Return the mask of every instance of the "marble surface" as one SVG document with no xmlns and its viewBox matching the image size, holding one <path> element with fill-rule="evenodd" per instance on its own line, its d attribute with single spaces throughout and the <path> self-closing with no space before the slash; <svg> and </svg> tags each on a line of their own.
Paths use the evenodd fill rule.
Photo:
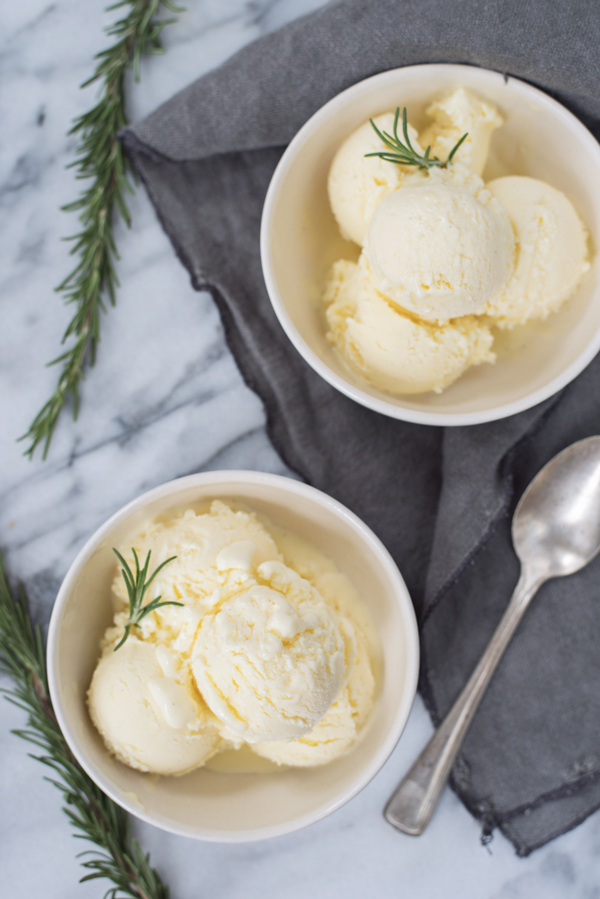
<svg viewBox="0 0 600 899">
<path fill-rule="evenodd" d="M 225 344 L 217 313 L 208 295 L 194 293 L 142 191 L 131 200 L 133 228 L 118 228 L 120 287 L 117 306 L 104 320 L 98 363 L 84 382 L 79 422 L 63 417 L 47 462 L 25 460 L 16 441 L 53 388 L 55 373 L 43 364 L 55 356 L 69 313 L 52 290 L 69 269 L 68 246 L 59 239 L 75 230 L 74 217 L 59 213 L 57 207 L 73 198 L 76 186 L 65 166 L 73 158 L 74 142 L 65 136 L 72 118 L 90 106 L 95 89 L 77 90 L 90 71 L 92 55 L 106 46 L 104 0 L 27 0 L 19 4 L 3 4 L 0 13 L 0 114 L 3 124 L 0 151 L 1 304 L 0 399 L 0 542 L 11 579 L 25 582 L 36 618 L 46 624 L 59 582 L 87 536 L 120 506 L 143 491 L 169 479 L 200 470 L 241 467 L 289 474 L 266 438 L 261 402 L 245 387 Z M 281 839 L 240 846 L 195 843 L 137 823 L 134 829 L 178 899 L 216 895 L 221 899 L 290 899 L 310 893 L 317 897 L 410 897 L 414 899 L 600 899 L 600 814 L 526 859 L 519 859 L 500 834 L 486 849 L 479 844 L 479 827 L 448 790 L 428 832 L 417 840 L 396 833 L 380 816 L 384 801 L 432 729 L 421 702 L 417 700 L 405 734 L 388 763 L 367 789 L 344 808 L 317 825 Z M 78 885 L 79 869 L 74 855 L 84 847 L 73 840 L 56 789 L 44 782 L 41 765 L 27 757 L 27 746 L 8 732 L 22 723 L 21 712 L 3 703 L 0 732 L 1 770 L 0 883 L 11 899 L 41 895 L 48 899 L 104 896 L 103 883 Z M 130 86 L 130 118 L 139 119 L 177 90 L 261 34 L 321 5 L 319 0 L 190 0 L 178 23 L 165 32 L 168 55 L 143 62 L 141 84 Z"/>
</svg>

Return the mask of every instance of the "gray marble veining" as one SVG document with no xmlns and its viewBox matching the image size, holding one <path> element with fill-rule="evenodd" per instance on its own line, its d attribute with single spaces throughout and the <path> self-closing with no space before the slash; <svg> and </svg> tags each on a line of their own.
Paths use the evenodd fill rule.
<svg viewBox="0 0 600 899">
<path fill-rule="evenodd" d="M 11 578 L 25 582 L 37 620 L 46 623 L 58 585 L 84 540 L 118 507 L 155 484 L 195 471 L 237 467 L 289 473 L 266 438 L 262 403 L 246 388 L 226 347 L 217 312 L 209 295 L 194 293 L 141 190 L 130 201 L 134 227 L 118 229 L 120 287 L 117 306 L 104 320 L 98 362 L 83 384 L 79 422 L 62 418 L 47 462 L 24 460 L 18 438 L 53 388 L 56 372 L 43 364 L 55 357 L 69 314 L 52 290 L 69 271 L 68 245 L 59 239 L 75 231 L 75 218 L 57 210 L 75 196 L 76 186 L 65 165 L 73 159 L 74 140 L 65 136 L 72 119 L 91 105 L 94 87 L 81 92 L 77 86 L 90 75 L 92 56 L 106 44 L 104 0 L 28 0 L 0 9 L 0 234 L 0 298 L 3 327 L 0 332 L 0 542 Z M 600 819 L 598 815 L 523 861 L 500 835 L 487 850 L 479 844 L 479 827 L 448 790 L 427 833 L 417 840 L 401 836 L 385 823 L 380 812 L 390 791 L 432 731 L 427 715 L 418 700 L 402 740 L 380 775 L 355 800 L 323 822 L 286 838 L 244 846 L 200 844 L 136 823 L 135 830 L 178 899 L 217 896 L 221 899 L 292 899 L 310 892 L 319 899 L 409 896 L 420 899 L 600 899 Z M 0 882 L 12 899 L 41 895 L 48 899 L 103 896 L 102 883 L 78 885 L 79 870 L 75 855 L 82 847 L 71 836 L 56 789 L 44 782 L 41 766 L 27 757 L 27 747 L 8 732 L 23 722 L 19 711 L 3 703 L 0 732 L 2 817 L 0 823 Z M 178 22 L 164 32 L 168 55 L 143 61 L 141 83 L 130 85 L 130 117 L 139 119 L 199 75 L 217 65 L 250 40 L 322 5 L 322 0 L 191 0 Z"/>
</svg>

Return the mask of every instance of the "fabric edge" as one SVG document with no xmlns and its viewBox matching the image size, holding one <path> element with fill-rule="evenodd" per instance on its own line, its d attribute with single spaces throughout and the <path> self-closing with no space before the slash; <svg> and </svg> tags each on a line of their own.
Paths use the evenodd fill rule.
<svg viewBox="0 0 600 899">
<path fill-rule="evenodd" d="M 229 308 L 219 289 L 214 285 L 196 280 L 192 274 L 192 284 L 196 290 L 208 290 L 218 309 L 223 327 L 226 342 L 245 383 L 252 392 L 256 394 L 260 400 L 265 411 L 266 421 L 265 426 L 268 438 L 286 466 L 300 477 L 304 483 L 309 483 L 305 477 L 287 457 L 287 454 L 281 445 L 274 428 L 272 414 L 268 404 L 263 397 L 248 368 L 239 357 L 235 351 L 232 333 L 235 327 Z"/>
<path fill-rule="evenodd" d="M 456 582 L 467 567 L 485 547 L 496 531 L 502 519 L 507 513 L 513 495 L 514 485 L 512 472 L 509 470 L 514 457 L 525 442 L 533 438 L 538 430 L 563 397 L 565 391 L 561 391 L 552 402 L 507 452 L 500 463 L 503 486 L 503 497 L 494 515 L 479 542 L 463 559 L 440 589 L 425 612 L 423 618 L 419 623 L 419 633 L 423 631 L 430 617 L 448 591 Z M 526 813 L 553 798 L 561 798 L 560 795 L 554 796 L 544 794 L 531 802 L 504 813 L 500 813 L 494 808 L 484 810 L 476 808 L 474 803 L 468 798 L 450 775 L 449 784 L 457 796 L 472 816 L 482 824 L 481 840 L 485 845 L 491 838 L 493 830 L 499 829 L 513 845 L 517 854 L 522 858 L 554 839 L 554 835 L 535 846 L 527 848 L 515 832 L 512 836 L 507 822 L 518 815 Z M 442 720 L 433 692 L 430 680 L 426 673 L 426 664 L 427 654 L 423 643 L 420 648 L 420 665 L 418 689 L 435 729 L 441 724 Z M 561 794 L 565 796 L 583 790 L 592 780 L 587 774 L 585 781 L 580 787 Z M 576 823 L 555 835 L 565 833 L 577 825 Z M 585 820 L 587 814 L 580 820 Z"/>
<path fill-rule="evenodd" d="M 139 177 L 141 177 L 138 168 L 135 164 L 135 154 L 143 154 L 147 156 L 155 162 L 177 162 L 177 161 L 158 151 L 149 145 L 142 141 L 131 127 L 127 127 L 117 133 L 117 139 L 125 150 L 127 156 Z M 150 193 L 147 183 L 144 180 L 144 185 L 149 193 Z"/>
<path fill-rule="evenodd" d="M 146 191 L 158 220 L 173 247 L 177 257 L 189 274 L 193 290 L 208 292 L 215 303 L 219 313 L 227 346 L 246 385 L 260 400 L 264 408 L 266 421 L 265 426 L 268 438 L 286 466 L 295 473 L 306 483 L 306 478 L 288 458 L 276 435 L 271 411 L 262 396 L 248 368 L 240 360 L 234 350 L 232 335 L 234 327 L 229 309 L 218 288 L 205 280 L 202 272 L 196 272 L 189 258 L 160 212 L 150 185 L 137 163 L 136 153 L 144 153 L 155 161 L 180 164 L 158 154 L 146 147 L 132 131 L 126 129 L 118 135 L 136 174 Z"/>
</svg>

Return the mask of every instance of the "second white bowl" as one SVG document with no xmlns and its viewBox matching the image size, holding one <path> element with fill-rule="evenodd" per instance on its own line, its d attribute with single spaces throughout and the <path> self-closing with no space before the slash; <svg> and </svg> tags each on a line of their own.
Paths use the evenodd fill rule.
<svg viewBox="0 0 600 899">
<path fill-rule="evenodd" d="M 224 471 L 189 476 L 157 487 L 120 510 L 94 534 L 76 558 L 61 587 L 53 610 L 48 641 L 48 668 L 51 696 L 60 726 L 75 756 L 93 780 L 112 798 L 131 813 L 163 829 L 189 837 L 222 842 L 242 842 L 286 834 L 314 822 L 343 805 L 372 779 L 390 754 L 404 728 L 416 692 L 419 652 L 416 622 L 407 589 L 391 557 L 376 536 L 349 510 L 323 493 L 291 479 L 256 472 Z M 116 567 L 112 547 L 121 545 L 151 521 L 218 498 L 241 501 L 275 523 L 313 542 L 349 576 L 369 609 L 382 644 L 384 669 L 374 710 L 362 736 L 350 753 L 323 767 L 259 774 L 226 774 L 201 768 L 183 777 L 153 777 L 123 765 L 108 753 L 87 712 L 86 694 L 98 657 L 100 639 L 112 619 L 111 586 Z"/>
<path fill-rule="evenodd" d="M 266 197 L 261 228 L 261 256 L 266 284 L 275 312 L 292 343 L 312 368 L 338 390 L 365 406 L 392 417 L 432 425 L 468 425 L 494 420 L 528 409 L 557 392 L 581 372 L 600 349 L 600 272 L 597 262 L 583 280 L 574 298 L 555 316 L 508 332 L 495 344 L 499 361 L 470 369 L 442 394 L 391 396 L 354 377 L 326 339 L 324 317 L 319 301 L 326 273 L 333 262 L 339 258 L 356 259 L 360 248 L 343 240 L 328 204 L 327 175 L 335 152 L 350 133 L 370 117 L 407 105 L 411 123 L 419 130 L 426 125 L 425 107 L 434 99 L 463 86 L 496 103 L 505 123 L 494 135 L 484 180 L 515 173 L 544 180 L 567 194 L 590 232 L 592 253 L 600 243 L 600 146 L 580 121 L 548 95 L 520 81 L 489 70 L 459 65 L 420 65 L 388 71 L 357 84 L 332 99 L 305 124 L 288 147 L 275 172 Z"/>
</svg>

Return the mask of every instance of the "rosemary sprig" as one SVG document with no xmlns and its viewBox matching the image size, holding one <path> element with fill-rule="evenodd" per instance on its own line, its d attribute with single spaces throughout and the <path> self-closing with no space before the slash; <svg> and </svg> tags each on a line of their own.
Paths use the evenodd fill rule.
<svg viewBox="0 0 600 899">
<path fill-rule="evenodd" d="M 183 603 L 172 601 L 161 601 L 160 595 L 146 605 L 142 606 L 144 596 L 155 577 L 168 563 L 176 559 L 176 556 L 170 557 L 159 565 L 146 581 L 151 554 L 149 549 L 143 568 L 140 568 L 139 560 L 135 549 L 132 548 L 135 564 L 135 577 L 127 562 L 114 547 L 113 551 L 123 566 L 122 573 L 127 588 L 129 603 L 129 616 L 125 626 L 124 636 L 115 647 L 113 651 L 117 650 L 125 643 L 131 628 L 137 626 L 146 615 L 160 607 L 170 605 L 183 606 Z"/>
<path fill-rule="evenodd" d="M 115 209 L 129 226 L 132 221 L 125 201 L 126 192 L 134 193 L 127 175 L 132 169 L 117 139 L 117 134 L 127 123 L 125 111 L 125 76 L 131 66 L 138 81 L 141 55 L 164 52 L 161 43 L 162 30 L 175 19 L 158 19 L 157 15 L 164 9 L 181 12 L 170 0 L 122 0 L 108 7 L 107 11 L 129 7 L 127 14 L 105 30 L 115 40 L 111 47 L 95 56 L 99 61 L 93 75 L 81 87 L 101 81 L 100 98 L 92 109 L 75 120 L 68 135 L 78 135 L 80 140 L 75 161 L 68 166 L 76 168 L 76 179 L 91 181 L 77 200 L 64 206 L 62 210 L 79 213 L 82 230 L 68 239 L 74 242 L 70 253 L 78 258 L 75 268 L 56 289 L 68 304 L 74 304 L 76 310 L 64 334 L 62 343 L 73 338 L 72 346 L 48 364 L 62 366 L 55 390 L 33 421 L 28 431 L 19 439 L 30 441 L 25 454 L 32 458 L 37 447 L 42 444 L 45 459 L 61 412 L 68 398 L 72 400 L 73 418 L 77 419 L 79 408 L 79 387 L 86 365 L 94 366 L 100 334 L 100 312 L 106 312 L 105 296 L 114 307 L 117 281 L 113 261 L 119 257 L 112 232 Z"/>
<path fill-rule="evenodd" d="M 407 113 L 407 108 L 403 107 L 402 118 L 404 142 L 403 144 L 398 135 L 398 125 L 400 113 L 399 106 L 395 113 L 393 135 L 379 129 L 372 118 L 370 123 L 381 140 L 388 149 L 387 150 L 365 154 L 366 157 L 378 157 L 389 162 L 406 165 L 414 165 L 421 169 L 428 169 L 434 167 L 445 168 L 451 163 L 455 154 L 468 135 L 468 132 L 462 135 L 451 151 L 446 161 L 442 161 L 436 156 L 431 157 L 431 146 L 427 147 L 424 154 L 420 155 L 412 146 L 408 132 Z"/>
<path fill-rule="evenodd" d="M 32 626 L 23 590 L 15 601 L 11 596 L 0 555 L 0 670 L 12 677 L 13 687 L 2 691 L 7 699 L 27 714 L 26 728 L 12 732 L 41 749 L 41 754 L 31 756 L 51 769 L 53 776 L 46 778 L 59 789 L 65 802 L 64 811 L 75 831 L 75 837 L 88 841 L 98 848 L 80 854 L 86 858 L 81 863 L 86 872 L 80 882 L 104 878 L 112 884 L 105 894 L 105 899 L 169 899 L 169 890 L 150 864 L 149 856 L 143 852 L 136 840 L 131 837 L 129 819 L 126 813 L 102 792 L 82 769 L 70 750 L 56 720 L 49 694 L 43 647 L 39 627 Z"/>
</svg>

